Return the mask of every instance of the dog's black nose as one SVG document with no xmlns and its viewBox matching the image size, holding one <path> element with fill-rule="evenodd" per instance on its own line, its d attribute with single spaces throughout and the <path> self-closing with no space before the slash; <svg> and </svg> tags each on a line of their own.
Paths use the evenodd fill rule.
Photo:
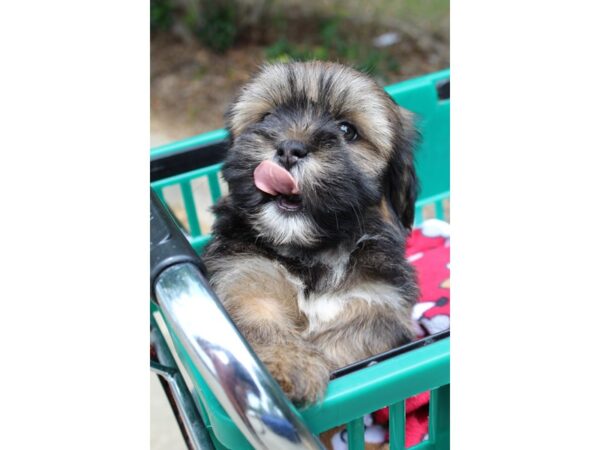
<svg viewBox="0 0 600 450">
<path fill-rule="evenodd" d="M 277 154 L 280 164 L 284 166 L 288 170 L 296 164 L 299 159 L 304 158 L 308 154 L 308 150 L 306 146 L 301 142 L 293 140 L 287 140 L 282 142 L 281 142 L 277 149 Z"/>
</svg>

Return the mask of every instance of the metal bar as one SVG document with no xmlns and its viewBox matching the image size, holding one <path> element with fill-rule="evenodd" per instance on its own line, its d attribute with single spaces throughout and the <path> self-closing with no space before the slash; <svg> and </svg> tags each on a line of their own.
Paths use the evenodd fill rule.
<svg viewBox="0 0 600 450">
<path fill-rule="evenodd" d="M 347 424 L 348 450 L 365 450 L 364 431 L 364 422 L 363 417 L 361 417 L 352 421 Z"/>
<path fill-rule="evenodd" d="M 198 220 L 195 202 L 193 196 L 191 185 L 190 181 L 184 181 L 180 183 L 182 195 L 190 229 L 190 234 L 193 236 L 197 236 L 202 234 L 201 232 L 200 225 Z"/>
<path fill-rule="evenodd" d="M 156 359 L 151 361 L 151 370 L 157 374 L 171 406 L 187 445 L 192 450 L 215 450 L 207 429 L 198 412 L 181 374 L 176 367 L 176 364 L 161 333 L 155 320 L 151 314 L 151 348 L 155 353 Z"/>
<path fill-rule="evenodd" d="M 405 450 L 405 403 L 403 401 L 389 406 L 389 422 L 390 444 L 390 450 Z"/>
<path fill-rule="evenodd" d="M 226 412 L 255 449 L 262 450 L 280 450 L 323 449 L 321 442 L 312 435 L 300 416 L 243 338 L 227 314 L 222 305 L 196 266 L 189 262 L 168 267 L 157 277 L 154 289 L 155 295 L 169 329 L 173 331 L 205 381 Z"/>
</svg>

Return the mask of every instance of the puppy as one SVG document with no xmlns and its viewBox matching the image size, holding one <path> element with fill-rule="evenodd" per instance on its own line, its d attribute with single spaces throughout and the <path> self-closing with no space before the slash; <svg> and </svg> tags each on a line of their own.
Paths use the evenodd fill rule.
<svg viewBox="0 0 600 450">
<path fill-rule="evenodd" d="M 410 314 L 418 294 L 413 270 L 405 258 L 405 239 L 413 223 L 417 186 L 411 145 L 413 134 L 410 118 L 370 77 L 337 63 L 312 62 L 268 65 L 243 89 L 225 117 L 232 141 L 222 170 L 230 192 L 215 206 L 214 238 L 203 255 L 211 284 L 238 327 L 284 391 L 295 403 L 311 403 L 322 397 L 332 370 L 406 343 L 414 337 Z"/>
</svg>

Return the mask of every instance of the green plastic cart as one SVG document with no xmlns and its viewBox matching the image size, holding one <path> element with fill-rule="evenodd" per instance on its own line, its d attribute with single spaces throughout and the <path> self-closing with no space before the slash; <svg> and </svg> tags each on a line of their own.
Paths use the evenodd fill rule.
<svg viewBox="0 0 600 450">
<path fill-rule="evenodd" d="M 390 406 L 390 449 L 395 450 L 405 449 L 405 399 L 422 392 L 430 391 L 428 440 L 410 448 L 416 450 L 443 450 L 449 448 L 450 338 L 425 340 L 413 349 L 335 378 L 330 383 L 323 402 L 300 410 L 289 402 L 233 326 L 203 277 L 201 260 L 197 258 L 210 237 L 211 218 L 208 209 L 227 189 L 220 176 L 221 162 L 227 148 L 227 131 L 219 130 L 153 149 L 151 155 L 152 219 L 152 261 L 151 288 L 154 300 L 151 304 L 151 367 L 159 375 L 189 448 L 240 450 L 258 448 L 277 450 L 322 447 L 315 435 L 337 426 L 347 424 L 349 450 L 364 449 L 363 415 Z M 449 190 L 449 118 L 450 114 L 449 69 L 388 86 L 386 90 L 396 102 L 414 113 L 421 138 L 416 154 L 416 165 L 421 187 L 416 213 L 416 226 L 429 216 L 448 220 Z M 215 361 L 224 361 L 229 365 L 235 359 L 236 369 L 225 373 Z M 195 312 L 203 326 L 181 322 Z M 178 285 L 185 275 L 194 279 L 185 290 Z M 218 322 L 227 333 L 211 332 Z M 169 254 L 161 257 L 154 250 L 156 245 Z M 156 222 L 161 235 L 155 234 Z M 223 349 L 232 351 L 224 356 Z"/>
</svg>

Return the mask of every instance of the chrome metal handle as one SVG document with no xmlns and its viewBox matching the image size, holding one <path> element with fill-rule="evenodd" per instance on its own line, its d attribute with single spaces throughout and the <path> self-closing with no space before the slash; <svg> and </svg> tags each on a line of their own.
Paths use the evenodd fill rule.
<svg viewBox="0 0 600 450">
<path fill-rule="evenodd" d="M 182 344 L 196 367 L 224 409 L 254 448 L 260 450 L 279 450 L 324 449 L 323 445 L 311 432 L 279 386 L 263 366 L 231 320 L 220 302 L 197 267 L 190 263 L 179 263 L 166 268 L 157 276 L 154 286 L 154 292 L 166 322 Z"/>
</svg>

